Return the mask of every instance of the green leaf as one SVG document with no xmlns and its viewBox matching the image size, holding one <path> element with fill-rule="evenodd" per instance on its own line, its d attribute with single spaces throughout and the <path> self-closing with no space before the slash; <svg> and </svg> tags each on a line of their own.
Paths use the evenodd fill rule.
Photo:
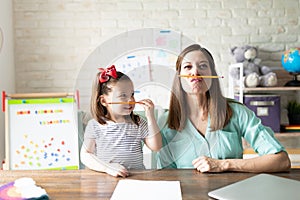
<svg viewBox="0 0 300 200">
<path fill-rule="evenodd" d="M 296 102 L 298 101 L 290 101 L 287 106 L 288 113 L 291 114 L 300 114 L 300 104 L 298 103 Z"/>
</svg>

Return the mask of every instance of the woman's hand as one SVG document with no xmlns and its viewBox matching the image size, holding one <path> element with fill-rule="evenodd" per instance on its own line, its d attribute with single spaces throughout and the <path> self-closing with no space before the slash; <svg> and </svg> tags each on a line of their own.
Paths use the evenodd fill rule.
<svg viewBox="0 0 300 200">
<path fill-rule="evenodd" d="M 221 172 L 225 171 L 224 164 L 223 165 L 223 160 L 219 160 L 211 158 L 204 156 L 202 156 L 197 158 L 192 161 L 193 166 L 199 171 L 202 172 Z"/>
<path fill-rule="evenodd" d="M 217 172 L 230 171 L 251 172 L 256 173 L 269 172 L 273 172 L 288 171 L 291 166 L 290 160 L 287 153 L 284 151 L 274 154 L 269 154 L 256 157 L 247 159 L 226 159 L 220 160 L 207 157 L 203 156 L 204 157 L 199 157 L 192 161 L 193 166 L 200 172 Z"/>
<path fill-rule="evenodd" d="M 115 177 L 125 177 L 129 176 L 129 173 L 125 167 L 117 163 L 110 163 L 110 164 L 106 166 L 106 170 L 105 171 L 106 173 Z"/>
</svg>

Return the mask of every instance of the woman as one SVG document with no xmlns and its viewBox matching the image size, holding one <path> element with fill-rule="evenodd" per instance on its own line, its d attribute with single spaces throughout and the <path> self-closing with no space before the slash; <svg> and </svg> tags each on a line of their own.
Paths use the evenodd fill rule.
<svg viewBox="0 0 300 200">
<path fill-rule="evenodd" d="M 276 139 L 272 130 L 268 127 L 262 125 L 260 119 L 256 117 L 254 113 L 245 106 L 233 100 L 227 99 L 222 95 L 219 82 L 217 75 L 213 58 L 209 51 L 199 45 L 195 44 L 188 47 L 182 51 L 177 60 L 176 67 L 177 75 L 174 80 L 171 97 L 169 110 L 161 119 L 163 139 L 163 147 L 158 155 L 158 164 L 160 168 L 194 168 L 201 172 L 215 172 L 232 171 L 255 172 L 273 172 L 289 170 L 291 165 L 289 158 L 284 148 Z M 260 156 L 255 158 L 247 159 L 242 159 L 243 154 L 242 137 L 246 140 Z"/>
</svg>

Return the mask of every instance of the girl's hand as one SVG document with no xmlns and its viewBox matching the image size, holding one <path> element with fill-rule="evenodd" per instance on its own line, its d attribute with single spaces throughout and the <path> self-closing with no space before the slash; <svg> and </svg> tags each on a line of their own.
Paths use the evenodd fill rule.
<svg viewBox="0 0 300 200">
<path fill-rule="evenodd" d="M 141 103 L 142 103 L 143 106 L 145 110 L 145 115 L 147 118 L 152 117 L 154 117 L 154 106 L 153 102 L 149 99 L 144 99 L 139 101 Z"/>
<path fill-rule="evenodd" d="M 204 172 L 220 172 L 225 171 L 225 170 L 222 164 L 223 163 L 222 160 L 213 159 L 205 156 L 201 156 L 193 160 L 192 163 L 195 168 L 197 171 Z"/>
<path fill-rule="evenodd" d="M 111 163 L 107 166 L 106 167 L 105 173 L 106 171 L 106 173 L 111 175 L 115 177 L 125 177 L 129 176 L 129 173 L 125 167 L 117 163 Z"/>
</svg>

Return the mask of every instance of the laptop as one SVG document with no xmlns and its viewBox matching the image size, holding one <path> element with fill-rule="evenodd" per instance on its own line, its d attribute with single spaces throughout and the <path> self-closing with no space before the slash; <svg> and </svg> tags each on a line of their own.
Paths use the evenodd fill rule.
<svg viewBox="0 0 300 200">
<path fill-rule="evenodd" d="M 260 174 L 252 177 L 226 186 L 209 192 L 208 195 L 213 198 L 221 200 L 271 200 L 300 200 L 300 181 L 290 179 L 268 174 Z"/>
</svg>

